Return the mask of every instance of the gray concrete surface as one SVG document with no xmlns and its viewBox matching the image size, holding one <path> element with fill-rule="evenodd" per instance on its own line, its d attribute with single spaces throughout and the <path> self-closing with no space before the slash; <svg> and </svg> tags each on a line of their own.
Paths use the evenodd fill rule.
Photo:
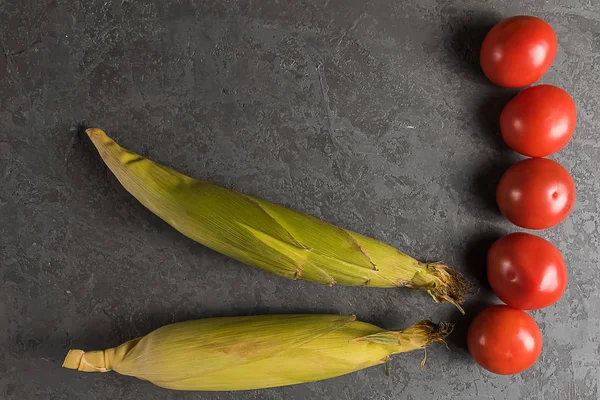
<svg viewBox="0 0 600 400">
<path fill-rule="evenodd" d="M 507 1 L 251 1 L 0 1 L 0 346 L 0 399 L 529 399 L 598 399 L 600 322 L 599 263 L 600 117 L 600 3 L 596 0 Z M 522 13 L 538 15 L 553 24 L 559 39 L 558 59 L 540 82 L 560 85 L 573 95 L 578 107 L 578 125 L 573 141 L 554 157 L 574 175 L 579 199 L 567 222 L 540 233 L 558 246 L 568 261 L 570 283 L 558 305 L 532 313 L 544 333 L 544 350 L 538 363 L 525 373 L 510 377 L 495 376 L 477 367 L 464 349 L 466 326 L 476 312 L 493 299 L 483 282 L 481 294 L 471 299 L 463 319 L 450 305 L 435 305 L 427 295 L 404 290 L 330 287 L 281 279 L 221 256 L 183 237 L 133 200 L 107 170 L 87 140 L 75 134 L 80 123 L 102 127 L 125 146 L 190 175 L 283 204 L 390 243 L 420 259 L 449 261 L 477 282 L 484 278 L 486 249 L 497 236 L 517 229 L 500 216 L 494 204 L 494 188 L 504 169 L 518 158 L 500 142 L 497 123 L 500 108 L 516 92 L 489 85 L 478 69 L 477 52 L 484 33 L 500 18 Z M 332 380 L 284 388 L 240 393 L 174 393 L 119 374 L 82 374 L 60 368 L 67 348 L 106 348 L 168 323 L 200 317 L 295 312 L 356 314 L 362 319 L 389 328 L 401 328 L 423 318 L 458 322 L 449 347 L 430 347 L 426 369 L 420 371 L 421 351 L 394 357 L 389 378 L 379 366 Z"/>
</svg>

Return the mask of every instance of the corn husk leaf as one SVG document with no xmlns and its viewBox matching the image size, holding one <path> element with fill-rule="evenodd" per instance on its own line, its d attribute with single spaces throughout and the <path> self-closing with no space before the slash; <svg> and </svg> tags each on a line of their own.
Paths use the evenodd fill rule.
<svg viewBox="0 0 600 400">
<path fill-rule="evenodd" d="M 470 285 L 459 273 L 442 263 L 422 263 L 384 243 L 330 224 L 308 215 L 209 183 L 193 179 L 121 147 L 99 129 L 93 128 L 86 130 L 105 163 L 124 187 L 147 208 L 188 237 L 223 254 L 281 276 L 293 279 L 305 279 L 316 283 L 371 286 L 376 287 L 406 287 L 426 291 L 438 302 L 448 301 L 458 306 L 470 289 Z"/>
<path fill-rule="evenodd" d="M 367 323 L 356 321 L 354 316 L 322 315 L 273 315 L 206 319 L 166 325 L 143 337 L 125 343 L 117 348 L 87 352 L 72 349 L 66 356 L 63 367 L 86 372 L 106 372 L 112 370 L 124 375 L 134 376 L 166 388 L 180 390 L 244 390 L 289 385 L 320 380 L 342 375 L 387 362 L 390 355 L 424 348 L 431 343 L 444 343 L 443 338 L 452 331 L 449 324 L 436 325 L 428 321 L 422 321 L 403 331 L 387 331 Z"/>
</svg>

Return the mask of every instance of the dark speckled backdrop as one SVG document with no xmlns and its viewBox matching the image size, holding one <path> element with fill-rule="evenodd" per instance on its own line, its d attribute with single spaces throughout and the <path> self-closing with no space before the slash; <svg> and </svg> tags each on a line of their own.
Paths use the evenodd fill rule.
<svg viewBox="0 0 600 400">
<path fill-rule="evenodd" d="M 0 399 L 435 399 L 598 399 L 600 374 L 599 211 L 600 171 L 600 107 L 600 0 L 472 1 L 161 1 L 65 1 L 3 0 L 0 9 Z M 389 243 L 421 259 L 448 261 L 477 282 L 485 277 L 485 252 L 495 237 L 516 229 L 500 216 L 494 204 L 494 188 L 502 172 L 518 157 L 500 141 L 497 122 L 502 105 L 516 92 L 489 85 L 478 69 L 477 53 L 484 33 L 500 18 L 521 13 L 540 15 L 553 25 L 560 41 L 557 60 L 541 82 L 560 85 L 572 94 L 578 106 L 578 125 L 573 141 L 553 157 L 573 173 L 579 198 L 569 220 L 541 234 L 557 245 L 568 261 L 570 285 L 558 304 L 533 314 L 544 333 L 544 349 L 538 364 L 523 374 L 511 377 L 494 376 L 475 365 L 464 349 L 466 325 L 486 301 L 495 301 L 486 288 L 467 305 L 468 316 L 463 318 L 450 305 L 437 305 L 425 294 L 402 290 L 332 287 L 284 280 L 226 258 L 183 237 L 132 199 L 107 170 L 86 138 L 77 137 L 77 126 L 83 121 L 106 130 L 123 145 L 188 174 L 298 209 Z M 381 366 L 324 382 L 246 393 L 177 393 L 117 374 L 82 374 L 59 367 L 67 348 L 106 348 L 168 323 L 200 317 L 294 312 L 349 313 L 387 328 L 402 328 L 422 318 L 459 322 L 448 349 L 431 346 L 425 370 L 419 370 L 422 351 L 394 357 L 389 378 Z"/>
</svg>

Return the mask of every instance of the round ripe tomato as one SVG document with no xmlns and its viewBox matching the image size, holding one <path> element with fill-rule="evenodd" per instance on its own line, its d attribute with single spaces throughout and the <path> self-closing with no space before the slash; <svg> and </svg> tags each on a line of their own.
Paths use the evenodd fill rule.
<svg viewBox="0 0 600 400">
<path fill-rule="evenodd" d="M 499 86 L 514 88 L 527 86 L 535 82 L 549 69 L 555 58 L 557 50 L 557 37 L 551 26 L 540 18 L 529 16 L 515 16 L 501 21 L 490 30 L 483 41 L 480 53 L 480 63 L 484 73 L 490 81 Z"/>
<path fill-rule="evenodd" d="M 575 128 L 576 120 L 576 109 L 574 101 L 568 93 L 562 89 L 551 85 L 538 85 L 521 91 L 517 96 L 507 103 L 502 112 L 500 119 L 500 126 L 503 138 L 509 147 L 521 154 L 532 157 L 544 157 L 556 152 L 565 146 L 572 136 Z"/>
<path fill-rule="evenodd" d="M 551 227 L 563 221 L 573 208 L 575 200 L 575 189 L 573 181 L 567 170 L 555 161 L 543 158 L 529 158 L 521 161 L 511 166 L 502 177 L 497 188 L 496 197 L 497 203 L 502 214 L 515 225 L 525 228 L 538 230 Z"/>
<path fill-rule="evenodd" d="M 487 308 L 478 314 L 470 325 L 467 336 L 467 342 L 469 351 L 474 360 L 482 367 L 496 374 L 507 375 L 519 373 L 533 365 L 541 353 L 542 345 L 542 337 L 539 329 L 534 319 L 525 312 L 503 305 L 496 305 Z"/>
<path fill-rule="evenodd" d="M 488 280 L 495 294 L 506 304 L 517 309 L 532 310 L 546 307 L 556 302 L 564 292 L 567 282 L 567 272 L 563 257 L 558 249 L 550 242 L 537 236 L 526 233 L 512 233 L 501 238 L 493 244 L 488 253 L 487 262 L 487 270 Z"/>
</svg>

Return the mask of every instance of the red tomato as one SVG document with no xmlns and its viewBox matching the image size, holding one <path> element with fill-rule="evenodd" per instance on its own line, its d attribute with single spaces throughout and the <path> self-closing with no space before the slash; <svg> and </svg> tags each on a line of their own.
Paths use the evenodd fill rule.
<svg viewBox="0 0 600 400">
<path fill-rule="evenodd" d="M 543 157 L 554 153 L 563 148 L 572 137 L 576 122 L 576 109 L 574 101 L 568 93 L 562 89 L 551 85 L 538 85 L 522 91 L 505 106 L 500 117 L 500 128 L 505 142 L 514 150 L 524 155 L 534 157 Z"/>
<path fill-rule="evenodd" d="M 555 58 L 558 45 L 556 35 L 551 26 L 540 18 L 529 16 L 515 16 L 501 21 L 490 30 L 483 41 L 480 53 L 480 63 L 484 73 L 490 81 L 497 85 L 512 88 L 524 87 L 535 82 L 549 69 Z"/>
<path fill-rule="evenodd" d="M 489 282 L 494 292 L 503 302 L 512 307 L 524 310 L 532 310 L 546 307 L 556 302 L 564 292 L 567 282 L 567 272 L 563 257 L 558 249 L 550 242 L 537 236 L 526 233 L 512 233 L 501 238 L 494 243 L 488 252 L 487 263 L 487 273 Z"/>
<path fill-rule="evenodd" d="M 529 229 L 545 229 L 553 226 L 563 221 L 573 208 L 575 200 L 575 189 L 573 181 L 567 170 L 555 161 L 543 158 L 529 158 L 521 161 L 511 166 L 502 177 L 497 188 L 496 199 L 501 213 L 515 225 Z"/>
<path fill-rule="evenodd" d="M 467 336 L 467 342 L 469 351 L 474 360 L 482 367 L 496 374 L 507 375 L 519 373 L 533 365 L 541 353 L 542 345 L 542 337 L 539 329 L 534 319 L 525 312 L 503 305 L 496 305 L 487 308 L 478 314 L 470 325 Z"/>
</svg>

